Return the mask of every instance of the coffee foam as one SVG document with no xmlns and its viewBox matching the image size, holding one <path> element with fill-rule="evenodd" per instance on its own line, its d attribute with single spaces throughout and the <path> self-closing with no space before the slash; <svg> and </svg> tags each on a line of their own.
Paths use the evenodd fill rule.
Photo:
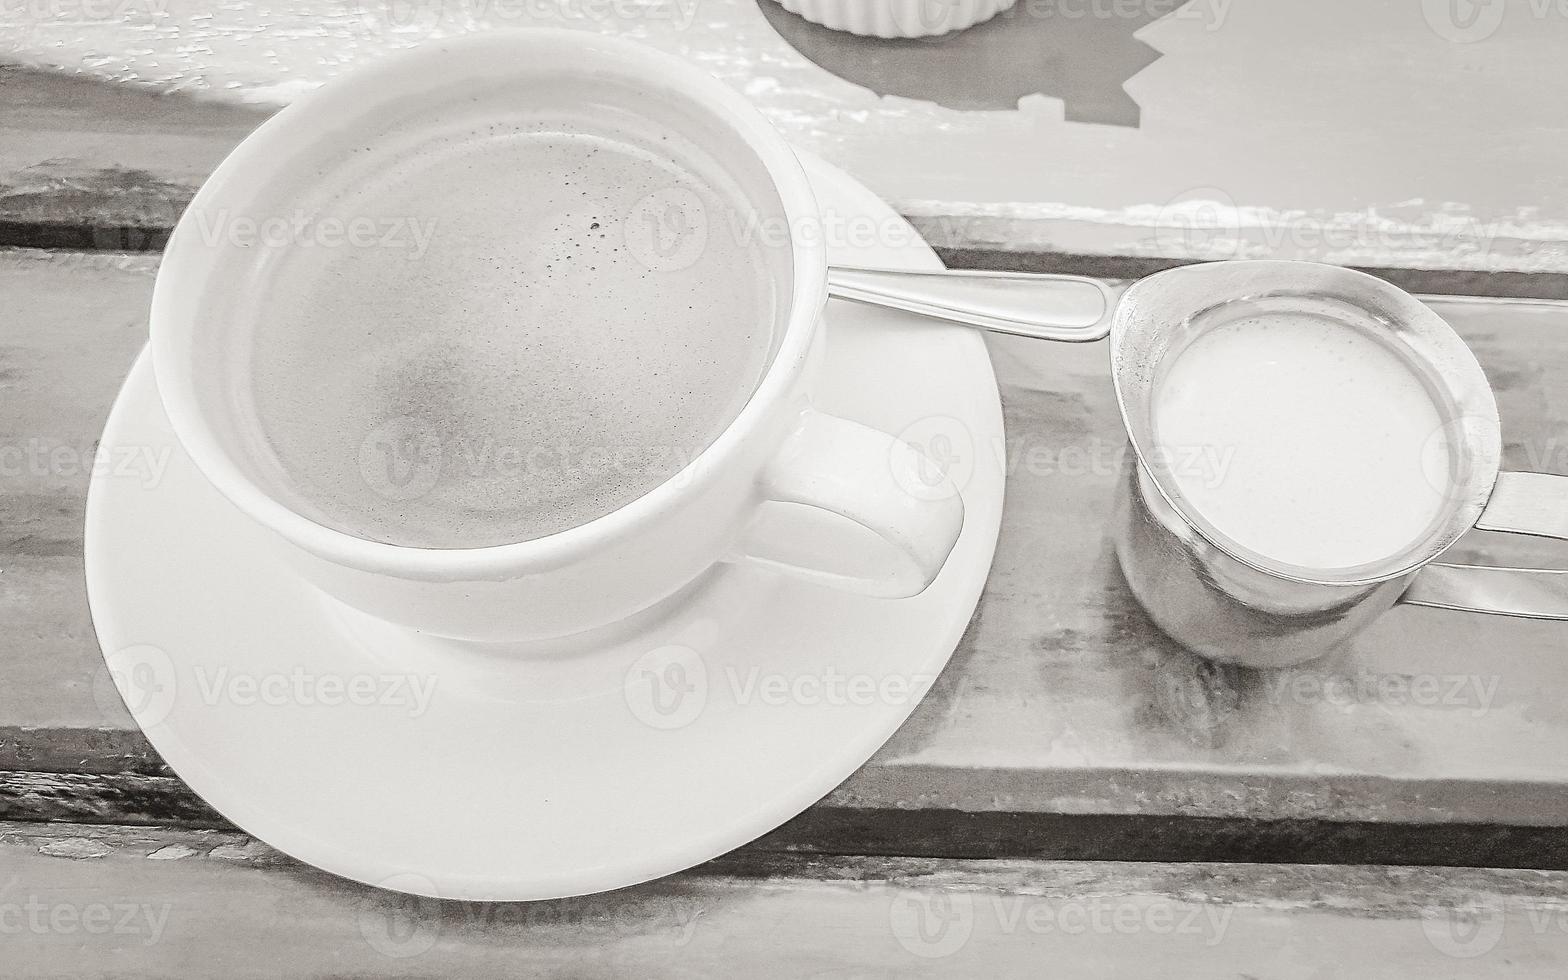
<svg viewBox="0 0 1568 980">
<path fill-rule="evenodd" d="M 1450 460 L 1439 399 L 1428 386 L 1410 355 L 1366 328 L 1315 313 L 1253 310 L 1239 302 L 1237 315 L 1206 330 L 1178 353 L 1159 381 L 1153 402 L 1155 439 L 1182 494 L 1219 532 L 1266 559 L 1312 569 L 1344 569 L 1389 559 L 1427 537 L 1445 508 Z"/>
<path fill-rule="evenodd" d="M 332 181 L 292 197 L 313 228 L 374 224 L 376 244 L 328 246 L 318 236 L 263 249 L 233 312 L 247 319 L 250 342 L 236 398 L 264 436 L 252 455 L 265 460 L 275 492 L 316 521 L 371 540 L 428 548 L 478 547 L 532 539 L 593 520 L 642 495 L 680 470 L 733 420 L 758 385 L 779 335 L 788 261 L 744 229 L 756 219 L 740 187 L 700 144 L 654 122 L 607 110 L 598 119 L 544 112 L 412 137 L 401 126 L 395 139 L 358 146 L 330 170 Z"/>
</svg>

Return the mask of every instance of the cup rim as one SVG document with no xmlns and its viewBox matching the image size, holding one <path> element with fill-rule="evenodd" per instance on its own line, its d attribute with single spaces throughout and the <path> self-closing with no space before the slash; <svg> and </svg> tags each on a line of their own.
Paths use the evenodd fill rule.
<svg viewBox="0 0 1568 980">
<path fill-rule="evenodd" d="M 1111 374 L 1119 411 L 1138 466 L 1149 474 L 1150 483 L 1181 520 L 1208 544 L 1237 562 L 1277 579 L 1308 585 L 1363 587 L 1411 574 L 1440 555 L 1479 519 L 1501 468 L 1501 428 L 1494 393 L 1473 352 L 1447 321 L 1406 290 L 1370 274 L 1339 266 L 1307 260 L 1222 260 L 1168 269 L 1133 284 L 1124 295 L 1113 318 L 1111 336 Z M 1342 568 L 1317 568 L 1276 561 L 1254 551 L 1220 531 L 1168 480 L 1162 479 L 1147 463 L 1155 444 L 1148 410 L 1149 390 L 1129 393 L 1125 382 L 1130 351 L 1129 324 L 1146 292 L 1177 277 L 1214 276 L 1248 276 L 1252 284 L 1267 279 L 1271 285 L 1315 277 L 1317 287 L 1340 287 L 1346 294 L 1356 289 L 1380 299 L 1405 324 L 1420 332 L 1422 339 L 1440 348 L 1448 364 L 1426 366 L 1443 380 L 1457 420 L 1466 426 L 1464 479 L 1455 479 L 1430 530 L 1404 550 L 1379 560 Z M 1360 306 L 1337 290 L 1315 294 Z M 1178 311 L 1184 319 L 1201 311 L 1185 309 Z M 1248 297 L 1226 296 L 1212 304 Z"/>
<path fill-rule="evenodd" d="M 801 233 L 820 220 L 820 212 L 806 173 L 786 140 L 746 99 L 723 82 L 680 58 L 626 39 L 559 27 L 483 33 L 426 42 L 336 77 L 269 118 L 225 158 L 199 190 L 169 239 L 154 287 L 150 318 L 150 348 L 160 396 L 175 434 L 200 472 L 237 507 L 293 544 L 332 562 L 372 572 L 439 581 L 543 570 L 567 564 L 660 517 L 718 480 L 726 462 L 763 427 L 765 416 L 785 397 L 804 367 L 827 300 L 827 255 L 823 235 Z M 681 470 L 642 495 L 591 521 L 539 538 L 476 548 L 431 549 L 368 540 L 314 521 L 271 496 L 242 470 L 202 415 L 183 346 L 177 346 L 170 324 L 176 291 L 189 289 L 188 254 L 202 244 L 190 226 L 194 213 L 220 205 L 226 186 L 270 171 L 273 146 L 304 118 L 351 93 L 375 102 L 381 80 L 438 71 L 448 83 L 467 61 L 464 55 L 481 51 L 507 53 L 526 66 L 529 50 L 548 50 L 557 55 L 564 49 L 617 64 L 621 70 L 656 78 L 733 129 L 763 168 L 779 198 L 789 237 L 792 273 L 782 337 L 755 390 L 735 418 Z"/>
</svg>

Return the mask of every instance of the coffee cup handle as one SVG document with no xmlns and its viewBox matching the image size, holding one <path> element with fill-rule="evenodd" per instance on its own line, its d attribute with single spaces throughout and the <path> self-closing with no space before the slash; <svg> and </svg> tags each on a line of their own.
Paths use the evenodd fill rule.
<svg viewBox="0 0 1568 980">
<path fill-rule="evenodd" d="M 1405 604 L 1543 620 L 1568 620 L 1568 570 L 1520 568 L 1434 563 L 1419 571 L 1399 601 Z M 1481 530 L 1500 531 L 1568 540 L 1568 477 L 1532 472 L 1504 472 L 1499 475 L 1485 509 L 1475 526 Z"/>
<path fill-rule="evenodd" d="M 807 408 L 789 437 L 764 470 L 758 486 L 764 501 L 740 544 L 738 557 L 820 585 L 877 597 L 904 598 L 919 594 L 937 577 L 957 541 L 964 522 L 964 505 L 952 480 L 915 446 L 872 427 Z M 883 542 L 876 555 L 866 555 L 865 540 L 856 540 L 855 528 L 824 518 L 824 513 L 851 521 L 861 538 L 869 531 Z M 867 561 L 850 571 L 842 568 L 844 554 L 857 549 Z"/>
</svg>

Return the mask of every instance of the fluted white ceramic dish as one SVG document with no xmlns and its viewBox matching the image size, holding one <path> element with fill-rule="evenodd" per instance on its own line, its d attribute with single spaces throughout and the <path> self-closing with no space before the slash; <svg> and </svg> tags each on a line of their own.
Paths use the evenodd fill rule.
<svg viewBox="0 0 1568 980">
<path fill-rule="evenodd" d="M 887 38 L 914 38 L 941 35 L 979 24 L 1014 6 L 1017 0 L 778 0 L 787 10 L 822 26 L 859 35 Z"/>
</svg>

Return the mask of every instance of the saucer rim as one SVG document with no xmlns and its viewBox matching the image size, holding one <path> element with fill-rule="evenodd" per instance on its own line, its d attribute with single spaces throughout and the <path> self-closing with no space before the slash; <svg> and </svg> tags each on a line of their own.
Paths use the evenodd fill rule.
<svg viewBox="0 0 1568 980">
<path fill-rule="evenodd" d="M 515 874 L 452 874 L 401 866 L 395 861 L 364 860 L 310 831 L 308 822 L 281 818 L 282 812 L 265 804 L 266 794 L 232 792 L 236 781 L 208 767 L 199 748 L 161 723 L 142 729 L 169 767 L 208 805 L 253 838 L 313 867 L 362 883 L 431 898 L 494 901 L 558 899 L 618 889 L 682 871 L 758 839 L 809 809 L 866 764 L 919 707 L 919 700 L 885 710 L 857 731 L 854 750 L 835 753 L 786 786 L 773 789 L 764 803 L 671 847 L 646 853 L 641 860 L 574 868 L 520 878 Z M 86 510 L 85 565 L 88 603 L 106 666 L 110 651 L 124 648 L 108 640 L 126 634 L 115 611 L 115 566 L 111 556 L 94 557 L 93 543 L 109 532 L 95 530 L 108 521 L 109 493 L 96 478 L 89 488 Z M 935 676 L 944 670 L 973 618 L 996 550 L 1006 485 L 999 472 L 995 477 L 994 518 L 972 527 L 981 540 L 983 566 L 943 610 L 962 609 L 932 645 L 929 663 L 907 665 Z M 864 185 L 830 165 L 797 150 L 820 198 L 846 201 L 879 217 L 897 214 Z M 977 354 L 973 368 L 985 389 L 975 398 L 976 414 L 1003 433 L 1000 396 L 984 339 L 970 334 Z M 142 350 L 115 399 L 105 426 L 103 444 L 114 444 L 111 435 L 128 409 L 123 403 L 148 392 L 137 386 L 157 385 L 146 350 Z M 941 267 L 934 253 L 912 229 L 906 246 L 912 262 Z M 249 828 L 270 825 L 275 829 L 261 834 Z"/>
</svg>

